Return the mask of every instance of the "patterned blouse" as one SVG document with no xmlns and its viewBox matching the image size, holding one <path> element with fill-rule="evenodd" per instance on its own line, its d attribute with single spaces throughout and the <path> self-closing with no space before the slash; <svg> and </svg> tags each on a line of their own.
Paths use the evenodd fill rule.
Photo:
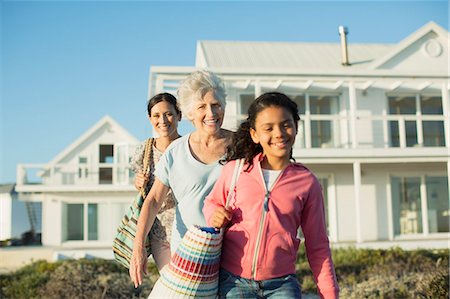
<svg viewBox="0 0 450 299">
<path fill-rule="evenodd" d="M 160 209 L 150 232 L 150 239 L 154 238 L 168 240 L 170 239 L 175 211 L 176 202 L 170 189 L 167 195 L 163 202 L 161 209 Z M 143 165 L 145 146 L 146 142 L 145 141 L 136 147 L 135 152 L 130 161 L 130 167 L 132 171 L 136 173 L 140 172 L 144 172 Z M 154 181 L 154 170 L 156 165 L 163 153 L 153 145 L 152 153 L 153 159 L 149 165 L 150 169 L 150 177 L 146 187 L 146 194 L 149 192 Z"/>
</svg>

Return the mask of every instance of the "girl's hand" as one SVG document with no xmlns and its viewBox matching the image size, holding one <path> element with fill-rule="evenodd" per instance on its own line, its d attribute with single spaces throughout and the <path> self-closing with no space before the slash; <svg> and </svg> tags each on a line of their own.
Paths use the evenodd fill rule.
<svg viewBox="0 0 450 299">
<path fill-rule="evenodd" d="M 220 207 L 215 210 L 215 211 L 211 218 L 211 223 L 213 227 L 220 228 L 224 227 L 228 224 L 232 217 L 232 211 L 231 209 L 227 209 L 224 207 Z"/>
<path fill-rule="evenodd" d="M 148 259 L 147 261 L 146 251 L 143 245 L 141 245 L 134 243 L 133 246 L 133 251 L 132 256 L 130 262 L 129 273 L 132 281 L 133 281 L 135 288 L 142 284 L 143 280 L 143 276 L 148 274 L 147 271 L 147 265 Z"/>
<path fill-rule="evenodd" d="M 141 190 L 147 183 L 149 179 L 149 177 L 140 172 L 136 174 L 135 179 L 134 185 L 137 190 Z"/>
</svg>

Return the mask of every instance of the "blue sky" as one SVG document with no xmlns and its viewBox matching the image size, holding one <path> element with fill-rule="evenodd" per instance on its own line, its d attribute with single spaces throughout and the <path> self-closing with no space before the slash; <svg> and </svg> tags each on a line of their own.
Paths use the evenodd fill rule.
<svg viewBox="0 0 450 299">
<path fill-rule="evenodd" d="M 46 163 L 106 114 L 110 115 L 139 139 L 145 139 L 151 132 L 146 116 L 147 85 L 150 66 L 194 66 L 196 40 L 235 40 L 325 42 L 339 42 L 338 25 L 346 25 L 349 29 L 348 43 L 397 43 L 431 20 L 449 30 L 449 1 L 423 1 L 257 1 L 166 1 L 162 2 L 150 1 L 0 1 L 1 32 L 0 163 L 0 183 L 14 182 L 17 163 Z"/>
</svg>

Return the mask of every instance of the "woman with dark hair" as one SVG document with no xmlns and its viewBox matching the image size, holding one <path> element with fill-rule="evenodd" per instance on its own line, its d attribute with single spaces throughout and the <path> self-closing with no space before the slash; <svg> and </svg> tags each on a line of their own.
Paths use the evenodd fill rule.
<svg viewBox="0 0 450 299">
<path fill-rule="evenodd" d="M 154 172 L 155 166 L 166 149 L 172 141 L 180 137 L 178 133 L 178 123 L 181 119 L 181 111 L 179 110 L 176 98 L 172 95 L 168 93 L 160 93 L 151 98 L 147 104 L 147 109 L 148 117 L 154 131 L 159 136 L 150 140 L 150 144 L 152 148 L 151 160 L 147 169 L 143 169 L 144 152 L 146 141 L 140 144 L 136 149 L 135 154 L 132 158 L 130 165 L 132 170 L 136 173 L 135 180 L 135 186 L 138 191 L 145 187 L 145 194 L 148 194 L 154 182 Z M 169 262 L 170 258 L 170 244 L 168 240 L 171 234 L 173 219 L 174 219 L 175 203 L 170 190 L 164 194 L 163 204 L 158 214 L 158 219 L 152 227 L 150 234 L 150 241 L 152 254 L 158 269 L 161 270 L 163 266 Z"/>
</svg>

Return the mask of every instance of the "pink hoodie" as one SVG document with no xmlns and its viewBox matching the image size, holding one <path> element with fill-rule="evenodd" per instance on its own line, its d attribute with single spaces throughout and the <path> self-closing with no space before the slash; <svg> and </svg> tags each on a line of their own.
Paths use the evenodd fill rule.
<svg viewBox="0 0 450 299">
<path fill-rule="evenodd" d="M 315 176 L 304 165 L 297 163 L 292 163 L 285 168 L 275 184 L 267 199 L 267 192 L 263 178 L 260 162 L 264 157 L 261 153 L 253 159 L 253 166 L 249 172 L 244 171 L 240 174 L 230 206 L 233 210 L 233 217 L 224 237 L 221 260 L 221 266 L 229 272 L 247 279 L 262 280 L 275 278 L 295 273 L 295 266 L 297 253 L 300 241 L 297 237 L 297 230 L 301 226 L 305 239 L 305 243 L 308 260 L 318 287 L 319 293 L 322 298 L 338 298 L 339 290 L 330 251 L 325 222 L 324 207 L 321 187 Z M 224 206 L 229 191 L 229 187 L 236 161 L 231 161 L 224 166 L 221 176 L 210 193 L 205 200 L 203 211 L 208 225 L 216 207 Z M 268 205 L 264 206 L 264 201 L 268 201 Z M 246 164 L 243 169 L 247 168 Z"/>
</svg>

